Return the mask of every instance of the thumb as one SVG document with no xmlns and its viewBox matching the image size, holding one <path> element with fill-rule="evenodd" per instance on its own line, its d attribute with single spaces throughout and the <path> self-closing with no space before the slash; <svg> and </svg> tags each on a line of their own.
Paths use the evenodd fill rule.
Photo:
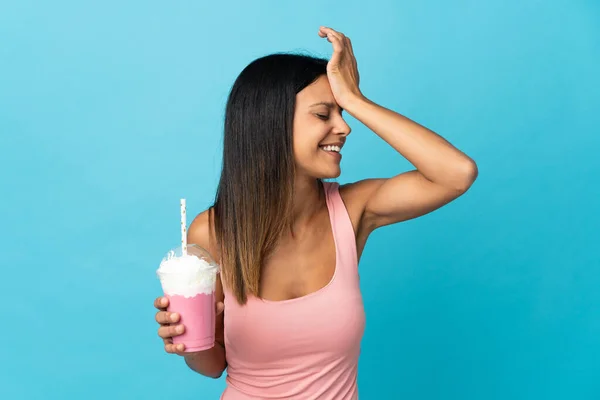
<svg viewBox="0 0 600 400">
<path fill-rule="evenodd" d="M 220 315 L 224 310 L 224 303 L 222 302 L 217 302 L 216 305 L 216 315 Z"/>
</svg>

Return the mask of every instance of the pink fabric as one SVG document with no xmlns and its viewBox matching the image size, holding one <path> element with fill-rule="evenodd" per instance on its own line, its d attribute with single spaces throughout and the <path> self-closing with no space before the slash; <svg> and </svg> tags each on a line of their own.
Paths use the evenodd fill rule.
<svg viewBox="0 0 600 400">
<path fill-rule="evenodd" d="M 324 183 L 328 209 L 336 246 L 336 268 L 332 280 L 322 289 L 303 297 L 282 301 L 271 301 L 250 297 L 245 307 L 238 305 L 234 297 L 225 288 L 225 341 L 228 366 L 226 379 L 227 387 L 222 396 L 222 400 L 298 399 L 341 400 L 358 398 L 357 381 L 357 366 L 365 323 L 364 307 L 359 285 L 355 236 L 350 219 L 340 194 L 338 183 Z"/>
</svg>

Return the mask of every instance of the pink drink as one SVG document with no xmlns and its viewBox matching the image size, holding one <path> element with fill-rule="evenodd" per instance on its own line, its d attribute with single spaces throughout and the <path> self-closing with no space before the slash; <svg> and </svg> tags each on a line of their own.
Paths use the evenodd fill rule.
<svg viewBox="0 0 600 400">
<path fill-rule="evenodd" d="M 169 304 L 168 311 L 172 312 L 176 312 L 180 314 L 180 323 L 185 326 L 185 330 L 184 334 L 173 337 L 173 343 L 176 344 L 184 343 L 186 352 L 194 352 L 208 349 L 214 347 L 215 333 L 215 297 L 214 292 L 210 294 L 197 294 L 196 296 L 189 298 L 177 295 L 166 295 L 169 299 Z"/>
<path fill-rule="evenodd" d="M 185 328 L 184 334 L 173 337 L 173 344 L 185 344 L 185 352 L 193 352 L 205 350 L 214 347 L 215 331 L 215 287 L 218 268 L 207 251 L 196 245 L 187 245 L 187 254 L 183 254 L 180 248 L 173 250 L 163 259 L 157 272 L 165 295 L 170 300 L 168 311 L 180 314 L 180 322 Z"/>
</svg>

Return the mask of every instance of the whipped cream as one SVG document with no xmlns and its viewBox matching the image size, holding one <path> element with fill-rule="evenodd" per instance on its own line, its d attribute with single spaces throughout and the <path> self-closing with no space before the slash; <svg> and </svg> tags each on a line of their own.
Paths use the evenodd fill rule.
<svg viewBox="0 0 600 400">
<path fill-rule="evenodd" d="M 172 250 L 161 263 L 157 271 L 164 293 L 168 295 L 178 295 L 186 297 L 192 297 L 201 294 L 210 294 L 215 290 L 216 276 L 218 271 L 218 267 L 196 256 L 189 254 L 177 256 Z"/>
</svg>

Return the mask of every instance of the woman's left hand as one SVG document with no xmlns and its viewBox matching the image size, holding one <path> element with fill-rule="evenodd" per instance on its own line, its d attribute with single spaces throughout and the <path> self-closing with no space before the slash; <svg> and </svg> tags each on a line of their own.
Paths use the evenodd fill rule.
<svg viewBox="0 0 600 400">
<path fill-rule="evenodd" d="M 359 76 L 356 59 L 354 55 L 350 39 L 343 34 L 327 27 L 320 27 L 319 36 L 326 39 L 333 44 L 333 54 L 327 65 L 327 74 L 331 89 L 336 101 L 341 108 L 347 109 L 349 103 L 355 99 L 363 97 L 359 87 Z"/>
</svg>

